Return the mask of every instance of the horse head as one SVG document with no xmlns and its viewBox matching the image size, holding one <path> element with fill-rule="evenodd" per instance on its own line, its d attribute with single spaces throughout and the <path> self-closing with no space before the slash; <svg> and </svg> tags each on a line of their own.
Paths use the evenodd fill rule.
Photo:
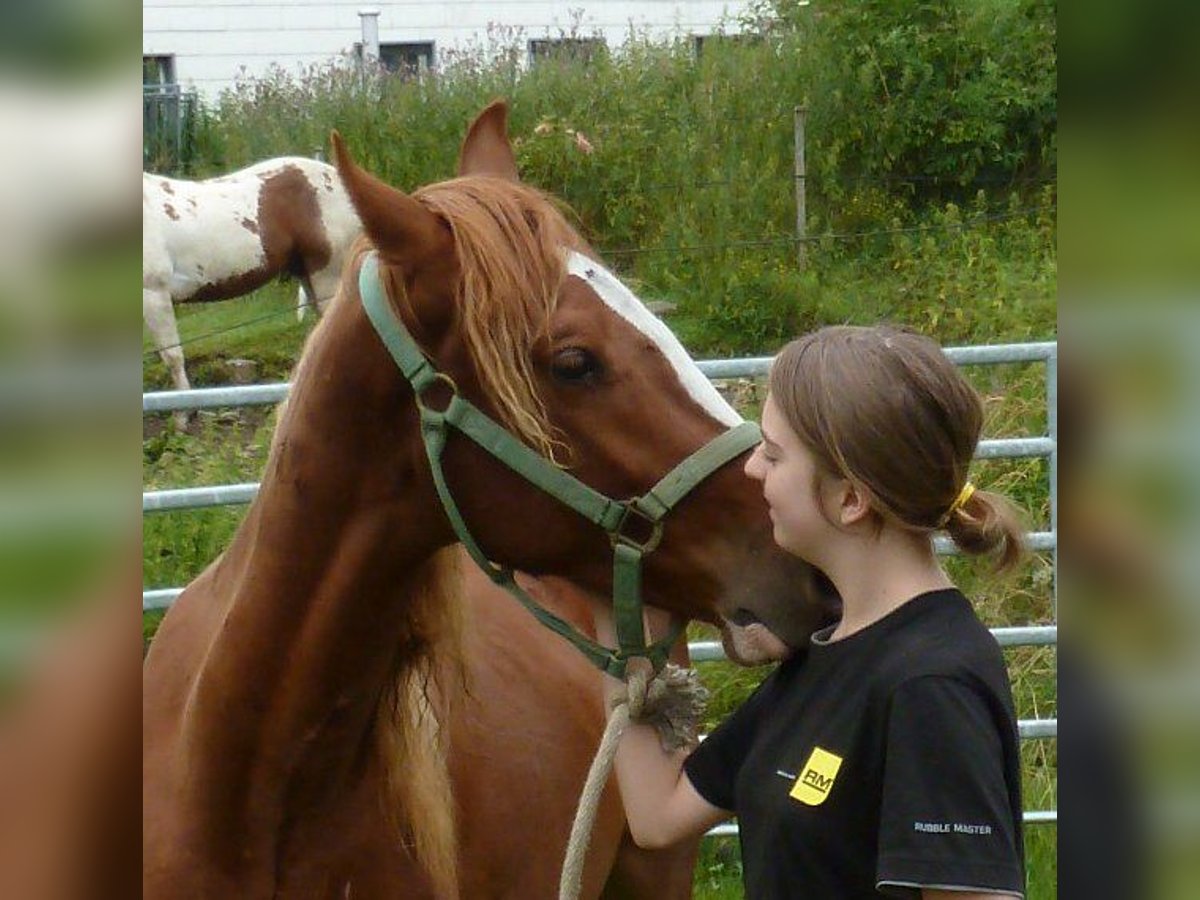
<svg viewBox="0 0 1200 900">
<path fill-rule="evenodd" d="M 409 394 L 409 426 L 396 452 L 409 461 L 422 457 L 416 409 L 444 409 L 454 395 L 463 398 L 536 453 L 604 498 L 642 497 L 681 462 L 740 424 L 742 420 L 701 373 L 676 338 L 596 256 L 549 197 L 520 182 L 506 127 L 507 107 L 498 101 L 479 114 L 463 143 L 457 178 L 405 194 L 356 166 L 338 134 L 333 139 L 338 171 L 377 257 L 371 264 L 391 310 L 438 376 L 415 388 L 404 384 L 400 371 L 388 373 L 392 391 Z M 633 528 L 655 532 L 640 573 L 647 602 L 677 615 L 721 624 L 732 656 L 739 657 L 736 628 L 759 620 L 796 647 L 833 612 L 834 597 L 823 578 L 806 564 L 776 547 L 760 488 L 742 472 L 745 447 L 691 485 L 658 524 L 633 522 Z M 538 487 L 464 436 L 454 433 L 445 438 L 441 474 L 461 520 L 488 559 L 502 566 L 564 577 L 592 592 L 608 592 L 614 579 L 612 550 L 606 530 Z M 438 546 L 456 541 L 451 516 L 438 510 L 425 531 Z M 361 254 L 342 288 L 357 300 Z M 428 466 L 421 490 L 434 493 Z"/>
</svg>

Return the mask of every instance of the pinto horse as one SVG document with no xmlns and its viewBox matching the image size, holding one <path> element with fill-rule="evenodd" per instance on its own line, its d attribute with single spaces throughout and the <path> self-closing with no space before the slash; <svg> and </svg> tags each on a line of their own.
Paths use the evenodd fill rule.
<svg viewBox="0 0 1200 900">
<path fill-rule="evenodd" d="M 173 307 L 174 302 L 225 300 L 246 294 L 287 273 L 299 279 L 298 311 L 310 305 L 322 309 L 336 291 L 348 249 L 362 227 L 332 165 L 300 157 L 285 157 L 261 162 L 228 175 L 196 182 L 143 173 L 143 316 L 177 391 L 189 388 Z"/>
<path fill-rule="evenodd" d="M 479 115 L 463 143 L 458 178 L 404 194 L 358 168 L 335 135 L 338 172 L 364 226 L 367 249 L 352 255 L 338 294 L 307 341 L 281 414 L 258 494 L 227 550 L 185 589 L 161 625 L 144 667 L 143 897 L 150 898 L 525 898 L 554 893 L 525 872 L 557 872 L 583 773 L 559 766 L 563 728 L 597 737 L 602 719 L 596 674 L 586 688 L 561 662 L 576 651 L 531 621 L 511 600 L 463 602 L 460 525 L 497 566 L 512 567 L 589 592 L 543 591 L 551 603 L 588 603 L 614 586 L 614 557 L 629 541 L 571 508 L 462 432 L 445 433 L 441 456 L 423 444 L 432 421 L 468 404 L 518 438 L 528 454 L 598 497 L 641 497 L 734 431 L 740 421 L 665 328 L 597 259 L 546 196 L 518 182 L 501 103 Z M 762 497 L 733 455 L 718 462 L 668 511 L 639 575 L 644 599 L 673 616 L 720 624 L 787 606 L 808 631 L 828 617 L 827 599 L 813 570 L 776 547 Z M 584 880 L 589 897 L 634 895 L 614 849 L 622 841 L 620 816 L 602 817 Z M 380 292 L 393 329 L 411 335 L 437 374 L 415 388 L 394 358 L 394 335 L 373 323 L 370 292 Z"/>
</svg>

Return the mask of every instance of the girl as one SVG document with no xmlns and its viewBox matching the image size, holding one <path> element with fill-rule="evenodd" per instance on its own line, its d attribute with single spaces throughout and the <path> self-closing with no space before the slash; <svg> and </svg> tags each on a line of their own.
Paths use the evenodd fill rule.
<svg viewBox="0 0 1200 900">
<path fill-rule="evenodd" d="M 942 529 L 967 553 L 996 553 L 1001 569 L 1014 565 L 1022 554 L 1020 518 L 1002 498 L 975 489 L 966 476 L 981 430 L 981 400 L 935 342 L 895 327 L 829 327 L 791 342 L 774 361 L 762 421 L 763 441 L 746 463 L 746 474 L 761 482 L 778 544 L 823 570 L 844 602 L 840 622 L 814 636 L 810 647 L 787 658 L 751 697 L 694 750 L 667 753 L 649 725 L 630 725 L 621 740 L 615 768 L 634 840 L 649 848 L 699 834 L 735 813 L 739 817 L 747 898 L 862 898 L 886 895 L 958 900 L 1024 895 L 1024 882 L 1018 733 L 1005 665 L 999 647 L 938 563 L 930 538 Z M 611 697 L 623 691 L 619 682 L 607 678 Z M 600 627 L 611 641 L 611 621 Z"/>
</svg>

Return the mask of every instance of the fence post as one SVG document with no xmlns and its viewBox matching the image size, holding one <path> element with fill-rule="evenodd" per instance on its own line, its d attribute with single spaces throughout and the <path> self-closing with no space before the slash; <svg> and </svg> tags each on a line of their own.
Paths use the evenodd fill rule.
<svg viewBox="0 0 1200 900">
<path fill-rule="evenodd" d="M 1058 528 L 1058 357 L 1056 348 L 1046 360 L 1047 433 L 1055 446 L 1048 458 L 1050 505 L 1050 530 L 1056 537 L 1055 545 L 1052 556 L 1052 602 L 1053 622 L 1058 623 L 1058 567 L 1059 557 L 1057 540 Z"/>
<path fill-rule="evenodd" d="M 797 258 L 800 271 L 806 268 L 807 259 L 806 222 L 806 171 L 805 148 L 805 127 L 806 107 L 797 105 L 794 109 L 794 168 L 796 215 Z"/>
</svg>

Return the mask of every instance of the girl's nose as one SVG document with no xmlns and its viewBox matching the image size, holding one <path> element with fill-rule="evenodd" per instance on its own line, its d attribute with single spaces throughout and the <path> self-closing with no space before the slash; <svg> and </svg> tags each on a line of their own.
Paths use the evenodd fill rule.
<svg viewBox="0 0 1200 900">
<path fill-rule="evenodd" d="M 745 474 L 752 479 L 759 480 L 761 479 L 759 462 L 761 449 L 761 443 L 752 452 L 745 462 L 743 469 Z"/>
</svg>

